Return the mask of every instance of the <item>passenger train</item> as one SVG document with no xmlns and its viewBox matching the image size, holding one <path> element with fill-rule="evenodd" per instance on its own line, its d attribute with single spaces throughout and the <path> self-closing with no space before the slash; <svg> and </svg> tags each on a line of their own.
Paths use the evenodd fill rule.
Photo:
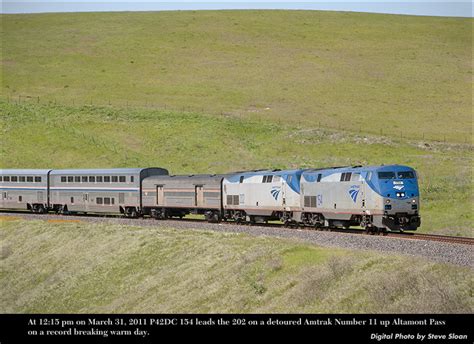
<svg viewBox="0 0 474 344">
<path fill-rule="evenodd" d="M 280 221 L 287 226 L 308 226 L 320 229 L 362 227 L 369 232 L 415 230 L 420 226 L 419 205 L 419 191 L 416 171 L 408 166 L 395 165 L 377 166 L 351 166 L 314 169 L 276 170 L 260 170 L 208 175 L 170 175 L 165 168 L 91 169 L 63 170 L 0 170 L 0 210 L 29 210 L 35 213 L 55 212 L 64 214 L 79 213 L 106 214 L 120 214 L 126 217 L 152 217 L 158 219 L 177 217 L 181 218 L 189 214 L 202 214 L 209 222 L 232 221 L 239 223 L 265 223 L 269 221 Z"/>
</svg>

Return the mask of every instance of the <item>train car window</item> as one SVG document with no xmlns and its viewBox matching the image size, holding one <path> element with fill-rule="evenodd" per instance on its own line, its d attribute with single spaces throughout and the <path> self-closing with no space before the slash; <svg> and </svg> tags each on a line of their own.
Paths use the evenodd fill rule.
<svg viewBox="0 0 474 344">
<path fill-rule="evenodd" d="M 33 178 L 34 177 L 30 176 L 25 177 L 27 178 L 27 182 L 33 182 Z"/>
<path fill-rule="evenodd" d="M 124 183 L 126 182 L 126 177 L 124 176 L 120 176 L 119 178 L 119 182 Z"/>
<path fill-rule="evenodd" d="M 74 176 L 74 181 L 75 183 L 79 183 L 81 181 L 81 177 L 79 176 Z"/>
<path fill-rule="evenodd" d="M 19 196 L 18 199 L 19 202 L 22 202 L 22 196 Z"/>
<path fill-rule="evenodd" d="M 104 182 L 109 183 L 110 183 L 110 176 L 104 176 Z"/>
<path fill-rule="evenodd" d="M 395 179 L 395 173 L 393 172 L 378 172 L 378 178 L 381 179 Z"/>
<path fill-rule="evenodd" d="M 3 180 L 3 176 L 0 176 L 0 182 L 4 181 Z"/>
<path fill-rule="evenodd" d="M 103 204 L 103 198 L 101 197 L 97 197 L 96 199 L 96 203 L 99 204 Z"/>
<path fill-rule="evenodd" d="M 89 182 L 91 183 L 95 183 L 95 178 L 96 180 L 95 176 L 89 176 Z"/>
<path fill-rule="evenodd" d="M 243 183 L 244 179 L 244 176 L 240 176 L 239 183 Z"/>
<path fill-rule="evenodd" d="M 114 205 L 114 198 L 111 198 L 111 204 Z"/>
<path fill-rule="evenodd" d="M 110 198 L 109 197 L 105 197 L 104 199 L 104 203 L 105 205 L 109 205 L 110 203 Z"/>
<path fill-rule="evenodd" d="M 70 197 L 70 203 L 73 204 L 74 204 L 74 197 Z"/>
<path fill-rule="evenodd" d="M 232 195 L 227 195 L 227 203 L 228 205 L 232 205 L 233 203 L 232 204 L 233 199 Z"/>
<path fill-rule="evenodd" d="M 17 182 L 18 181 L 18 177 L 16 176 L 12 176 L 11 178 L 11 182 Z"/>
<path fill-rule="evenodd" d="M 398 178 L 401 179 L 411 179 L 415 178 L 415 173 L 414 175 L 413 171 L 401 171 L 403 172 L 398 172 Z"/>
<path fill-rule="evenodd" d="M 26 177 L 24 176 L 20 176 L 19 178 L 19 182 L 26 182 Z"/>
<path fill-rule="evenodd" d="M 42 179 L 41 176 L 35 176 L 34 178 L 35 182 L 37 182 L 41 183 Z"/>
<path fill-rule="evenodd" d="M 3 182 L 9 182 L 10 180 L 10 176 L 4 176 L 3 180 L 5 181 Z"/>
<path fill-rule="evenodd" d="M 73 176 L 68 176 L 67 179 L 68 183 L 72 183 L 73 181 Z"/>
<path fill-rule="evenodd" d="M 98 183 L 102 183 L 103 179 L 103 177 L 101 176 L 97 176 L 96 179 L 97 184 Z"/>
<path fill-rule="evenodd" d="M 134 176 L 131 176 L 130 178 L 130 182 L 132 182 L 133 184 L 134 180 Z"/>
<path fill-rule="evenodd" d="M 82 183 L 87 183 L 88 179 L 88 177 L 86 176 L 82 176 L 81 179 Z"/>
<path fill-rule="evenodd" d="M 118 181 L 118 176 L 112 176 L 112 181 L 113 183 L 117 183 Z"/>
</svg>

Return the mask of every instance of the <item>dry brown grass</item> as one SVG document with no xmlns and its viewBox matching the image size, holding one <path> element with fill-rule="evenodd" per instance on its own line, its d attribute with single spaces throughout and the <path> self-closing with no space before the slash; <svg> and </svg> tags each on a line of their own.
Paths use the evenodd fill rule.
<svg viewBox="0 0 474 344">
<path fill-rule="evenodd" d="M 414 258 L 322 248 L 281 239 L 202 231 L 85 223 L 49 223 L 45 221 L 5 221 L 1 227 L 0 311 L 16 313 L 32 312 L 51 313 L 55 312 L 74 313 L 116 313 L 234 312 L 238 313 L 271 312 L 326 312 L 330 313 L 425 312 L 472 313 L 472 269 L 433 263 Z"/>
</svg>

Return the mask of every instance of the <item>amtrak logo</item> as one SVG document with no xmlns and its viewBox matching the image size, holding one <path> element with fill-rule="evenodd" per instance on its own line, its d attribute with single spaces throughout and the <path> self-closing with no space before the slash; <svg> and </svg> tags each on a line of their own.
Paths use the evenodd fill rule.
<svg viewBox="0 0 474 344">
<path fill-rule="evenodd" d="M 404 189 L 404 185 L 403 181 L 393 181 L 393 188 L 399 191 L 403 189 Z"/>
<path fill-rule="evenodd" d="M 354 202 L 355 203 L 357 199 L 360 190 L 360 186 L 358 185 L 352 185 L 349 190 L 349 194 L 352 199 Z"/>
<path fill-rule="evenodd" d="M 270 192 L 271 192 L 272 195 L 275 200 L 277 200 L 280 192 L 280 187 L 273 187 Z"/>
</svg>

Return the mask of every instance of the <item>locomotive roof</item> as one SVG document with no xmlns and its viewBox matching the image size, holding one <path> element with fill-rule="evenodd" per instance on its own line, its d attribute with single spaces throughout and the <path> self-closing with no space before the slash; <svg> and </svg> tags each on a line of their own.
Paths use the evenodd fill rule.
<svg viewBox="0 0 474 344">
<path fill-rule="evenodd" d="M 414 168 L 404 165 L 393 164 L 389 165 L 381 165 L 363 166 L 359 165 L 355 166 L 351 166 L 331 167 L 327 168 L 309 169 L 304 170 L 304 173 L 315 173 L 323 171 L 327 171 L 331 170 L 342 171 L 348 170 L 353 171 L 363 170 L 364 171 L 387 170 L 391 170 L 396 169 L 394 170 L 407 169 L 411 170 Z"/>
<path fill-rule="evenodd" d="M 261 169 L 263 170 L 243 171 L 230 173 L 229 175 L 242 175 L 246 176 L 257 175 L 274 174 L 278 175 L 287 174 L 293 174 L 304 171 L 305 170 L 299 169 L 283 170 L 277 169 L 271 170 L 273 169 Z"/>
</svg>

